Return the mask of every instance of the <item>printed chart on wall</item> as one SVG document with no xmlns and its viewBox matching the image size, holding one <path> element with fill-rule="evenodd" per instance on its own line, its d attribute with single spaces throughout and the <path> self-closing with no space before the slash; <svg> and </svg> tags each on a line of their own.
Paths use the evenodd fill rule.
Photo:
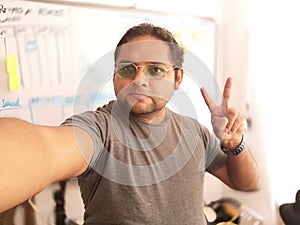
<svg viewBox="0 0 300 225">
<path fill-rule="evenodd" d="M 61 103 L 60 95 L 64 90 L 69 88 L 68 83 L 73 73 L 72 38 L 70 27 L 70 13 L 66 7 L 24 2 L 20 1 L 2 1 L 0 5 L 0 92 L 1 99 L 0 110 L 0 116 L 18 117 L 31 122 L 40 123 L 57 122 L 61 120 L 62 112 L 56 105 Z"/>
<path fill-rule="evenodd" d="M 33 123 L 57 125 L 67 117 L 74 113 L 74 103 L 83 105 L 82 110 L 92 110 L 114 98 L 112 83 L 114 62 L 112 57 L 114 48 L 121 37 L 128 28 L 142 22 L 149 22 L 166 27 L 175 34 L 178 41 L 183 45 L 186 50 L 191 52 L 201 60 L 213 75 L 215 68 L 215 24 L 213 20 L 186 16 L 162 14 L 134 9 L 127 9 L 121 10 L 105 8 L 90 8 L 58 5 L 24 1 L 4 1 L 0 2 L 0 117 L 9 116 L 19 117 Z M 78 88 L 98 61 L 105 63 L 106 71 L 99 72 L 106 79 L 93 80 L 93 87 L 89 87 L 82 92 L 78 92 Z M 186 83 L 182 87 L 183 91 L 193 97 L 193 101 L 199 101 L 196 96 L 200 96 L 199 87 L 190 80 L 186 79 Z"/>
</svg>

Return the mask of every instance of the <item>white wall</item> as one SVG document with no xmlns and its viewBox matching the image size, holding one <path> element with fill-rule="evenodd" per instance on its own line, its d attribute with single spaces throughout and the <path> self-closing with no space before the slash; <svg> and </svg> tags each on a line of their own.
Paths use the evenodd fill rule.
<svg viewBox="0 0 300 225">
<path fill-rule="evenodd" d="M 271 225 L 276 224 L 274 205 L 271 192 L 267 158 L 265 151 L 264 140 L 262 130 L 262 120 L 259 105 L 259 100 L 260 96 L 257 92 L 257 87 L 250 82 L 252 74 L 249 71 L 249 53 L 251 50 L 249 44 L 252 40 L 252 36 L 249 32 L 249 17 L 256 16 L 250 13 L 247 0 L 227 0 L 222 2 L 222 16 L 220 22 L 220 34 L 222 37 L 221 43 L 222 49 L 222 72 L 223 78 L 229 76 L 233 77 L 232 106 L 237 107 L 244 116 L 252 122 L 246 131 L 247 142 L 253 153 L 259 165 L 261 171 L 262 181 L 261 191 L 254 193 L 241 193 L 224 187 L 224 196 L 227 196 L 239 199 L 245 205 L 254 210 L 264 218 L 264 224 Z"/>
<path fill-rule="evenodd" d="M 300 189 L 299 170 L 299 151 L 297 147 L 299 121 L 299 109 L 298 105 L 299 85 L 298 77 L 300 73 L 299 65 L 300 39 L 300 34 L 298 30 L 300 18 L 298 1 L 289 0 L 285 1 L 252 1 L 228 0 L 223 2 L 223 16 L 221 21 L 223 34 L 223 51 L 222 58 L 224 75 L 232 75 L 238 88 L 235 92 L 233 102 L 252 120 L 252 126 L 247 130 L 248 143 L 252 149 L 261 169 L 262 181 L 262 189 L 257 193 L 247 195 L 224 188 L 224 195 L 237 197 L 263 215 L 265 219 L 265 224 L 270 225 L 282 223 L 278 213 L 278 205 L 289 202 L 294 202 L 296 191 Z M 249 109 L 245 109 L 247 102 Z"/>
<path fill-rule="evenodd" d="M 299 93 L 299 84 L 298 77 L 300 73 L 299 63 L 300 45 L 300 34 L 298 30 L 300 17 L 298 12 L 300 8 L 297 0 L 279 1 L 273 2 L 265 0 L 264 4 L 254 1 L 257 17 L 263 19 L 259 22 L 255 20 L 251 21 L 253 26 L 253 36 L 251 60 L 253 72 L 255 73 L 254 81 L 258 83 L 261 90 L 263 93 L 261 101 L 261 109 L 264 120 L 264 132 L 268 149 L 267 153 L 269 157 L 274 196 L 279 203 L 290 201 L 294 201 L 296 192 L 300 187 L 300 182 L 298 172 L 300 168 L 299 163 L 299 152 L 295 142 L 298 138 L 298 128 L 300 124 L 299 115 L 298 99 Z M 269 7 L 272 3 L 272 8 Z"/>
<path fill-rule="evenodd" d="M 300 73 L 299 63 L 300 43 L 300 34 L 298 30 L 300 17 L 298 0 L 278 1 L 275 2 L 266 0 L 262 2 L 258 1 L 252 1 L 251 7 L 256 16 L 249 21 L 252 31 L 250 60 L 253 85 L 255 83 L 260 91 L 260 111 L 263 119 L 262 128 L 265 146 L 265 151 L 269 164 L 269 175 L 271 182 L 271 188 L 274 200 L 278 204 L 295 201 L 295 195 L 300 186 L 299 174 L 300 169 L 299 162 L 299 158 L 300 154 L 295 141 L 299 139 L 298 130 L 300 124 L 299 115 L 298 99 L 299 93 L 299 81 L 298 77 Z"/>
<path fill-rule="evenodd" d="M 259 102 L 260 96 L 256 86 L 250 85 L 252 73 L 249 63 L 249 53 L 252 52 L 248 43 L 253 41 L 249 28 L 249 18 L 257 16 L 250 10 L 247 0 L 227 0 L 220 3 L 222 9 L 219 22 L 219 32 L 220 36 L 219 45 L 220 60 L 221 64 L 219 67 L 219 79 L 220 85 L 224 83 L 225 78 L 229 76 L 233 77 L 233 81 L 232 106 L 236 107 L 251 123 L 246 131 L 247 142 L 253 153 L 261 170 L 262 182 L 261 191 L 253 193 L 243 193 L 229 189 L 223 185 L 223 196 L 231 197 L 239 199 L 244 205 L 252 209 L 264 218 L 264 224 L 271 225 L 277 224 L 276 219 L 276 211 L 272 197 L 269 175 L 269 170 L 266 152 L 265 153 L 264 138 L 262 132 L 262 116 Z"/>
</svg>

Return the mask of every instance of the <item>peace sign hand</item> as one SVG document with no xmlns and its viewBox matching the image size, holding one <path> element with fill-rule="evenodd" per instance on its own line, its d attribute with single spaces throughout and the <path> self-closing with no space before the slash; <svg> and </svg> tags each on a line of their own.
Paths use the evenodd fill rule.
<svg viewBox="0 0 300 225">
<path fill-rule="evenodd" d="M 242 138 L 243 132 L 243 123 L 244 119 L 239 112 L 235 109 L 229 107 L 229 105 L 232 83 L 232 79 L 228 78 L 226 81 L 223 92 L 223 101 L 222 105 L 217 105 L 210 97 L 206 90 L 202 86 L 201 92 L 206 104 L 210 110 L 211 116 L 211 121 L 214 132 L 219 139 L 221 140 L 222 144 L 225 148 L 231 149 L 235 149 L 240 143 Z"/>
</svg>

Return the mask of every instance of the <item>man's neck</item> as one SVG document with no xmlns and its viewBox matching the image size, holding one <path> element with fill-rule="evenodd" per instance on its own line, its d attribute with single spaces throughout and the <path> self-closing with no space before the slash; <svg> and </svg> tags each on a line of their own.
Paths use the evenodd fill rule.
<svg viewBox="0 0 300 225">
<path fill-rule="evenodd" d="M 139 115 L 134 114 L 134 116 L 140 120 L 149 124 L 158 124 L 164 121 L 166 115 L 166 111 L 167 111 L 165 107 L 164 108 L 158 111 L 153 112 L 151 113 Z"/>
</svg>

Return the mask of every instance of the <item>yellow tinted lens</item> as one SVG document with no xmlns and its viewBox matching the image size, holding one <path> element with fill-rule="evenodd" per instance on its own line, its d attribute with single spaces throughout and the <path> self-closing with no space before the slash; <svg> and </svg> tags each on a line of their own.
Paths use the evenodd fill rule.
<svg viewBox="0 0 300 225">
<path fill-rule="evenodd" d="M 166 70 L 164 66 L 159 64 L 150 64 L 146 66 L 144 70 L 145 75 L 146 75 L 151 78 L 154 79 L 160 79 L 164 77 L 165 75 Z"/>
<path fill-rule="evenodd" d="M 133 64 L 121 64 L 117 67 L 117 71 L 119 75 L 123 78 L 127 78 L 130 79 L 134 78 L 135 74 L 136 76 L 137 70 L 137 69 L 135 65 Z"/>
</svg>

